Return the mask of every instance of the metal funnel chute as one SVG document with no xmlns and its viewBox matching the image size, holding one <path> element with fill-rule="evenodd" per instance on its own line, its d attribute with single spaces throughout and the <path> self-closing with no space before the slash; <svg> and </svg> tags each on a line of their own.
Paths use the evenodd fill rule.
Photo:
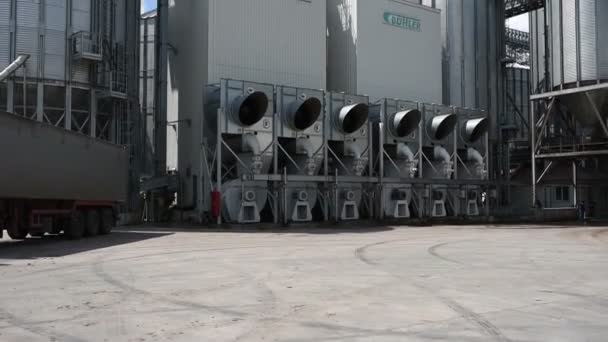
<svg viewBox="0 0 608 342">
<path fill-rule="evenodd" d="M 392 126 L 391 129 L 393 134 L 398 137 L 402 138 L 408 136 L 417 129 L 419 125 L 422 118 L 422 113 L 416 109 L 411 110 L 403 111 L 395 113 L 392 117 L 390 122 Z"/>
<path fill-rule="evenodd" d="M 583 127 L 599 127 L 599 119 L 596 110 L 599 112 L 601 118 L 605 121 L 608 115 L 606 111 L 606 107 L 608 104 L 608 91 L 604 90 L 598 90 L 585 93 L 580 93 L 562 96 L 560 100 L 568 109 L 568 110 Z"/>
<path fill-rule="evenodd" d="M 351 134 L 355 132 L 361 128 L 365 123 L 368 119 L 369 111 L 369 107 L 367 104 L 359 103 L 343 107 L 339 112 L 338 121 L 338 126 L 342 132 L 347 134 Z"/>
<path fill-rule="evenodd" d="M 453 114 L 446 114 L 433 117 L 429 124 L 430 125 L 429 130 L 430 137 L 434 140 L 443 140 L 453 132 L 458 121 L 457 115 Z"/>
<path fill-rule="evenodd" d="M 318 119 L 322 110 L 322 103 L 317 97 L 312 97 L 305 100 L 299 100 L 290 104 L 287 118 L 287 122 L 293 130 L 301 131 L 305 130 L 312 126 Z"/>
<path fill-rule="evenodd" d="M 479 119 L 474 119 L 466 121 L 463 130 L 463 138 L 466 142 L 473 143 L 477 141 L 487 133 L 489 128 L 489 120 L 486 118 L 477 118 Z"/>
<path fill-rule="evenodd" d="M 237 97 L 232 103 L 231 108 L 232 119 L 242 126 L 247 127 L 254 125 L 263 118 L 268 108 L 269 100 L 266 94 L 258 91 L 250 94 Z"/>
</svg>

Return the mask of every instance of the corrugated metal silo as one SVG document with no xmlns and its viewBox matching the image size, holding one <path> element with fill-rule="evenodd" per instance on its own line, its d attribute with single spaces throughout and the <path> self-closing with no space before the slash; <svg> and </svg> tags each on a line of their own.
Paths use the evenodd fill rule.
<svg viewBox="0 0 608 342">
<path fill-rule="evenodd" d="M 503 96 L 502 89 L 502 60 L 504 56 L 504 0 L 437 0 L 436 5 L 442 12 L 443 68 L 444 75 L 443 100 L 445 104 L 463 107 L 477 108 L 489 111 L 491 126 L 490 132 L 496 132 L 496 119 L 498 112 L 502 107 L 501 100 Z"/>
<path fill-rule="evenodd" d="M 137 110 L 137 26 L 140 7 L 139 1 L 115 0 L 2 0 L 0 4 L 0 70 L 4 69 L 21 55 L 29 56 L 24 65 L 0 83 L 0 108 L 21 115 L 96 137 L 126 144 L 130 143 L 129 112 Z"/>
</svg>

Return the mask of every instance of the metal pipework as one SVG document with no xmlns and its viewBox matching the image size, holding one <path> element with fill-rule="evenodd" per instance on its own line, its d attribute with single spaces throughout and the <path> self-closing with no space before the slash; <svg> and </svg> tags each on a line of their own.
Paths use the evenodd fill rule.
<svg viewBox="0 0 608 342">
<path fill-rule="evenodd" d="M 287 114 L 285 118 L 287 125 L 292 129 L 296 131 L 304 131 L 313 125 L 318 119 L 322 110 L 322 104 L 321 100 L 315 97 L 311 97 L 304 100 L 298 100 L 291 103 L 288 108 Z"/>
<path fill-rule="evenodd" d="M 481 138 L 488 132 L 489 124 L 489 120 L 486 118 L 479 118 L 466 121 L 462 130 L 462 136 L 466 143 L 475 143 Z"/>
<path fill-rule="evenodd" d="M 389 127 L 393 135 L 400 138 L 406 137 L 408 136 L 417 129 L 422 119 L 422 114 L 419 110 L 415 109 L 410 110 L 402 111 L 395 113 L 392 115 L 389 123 Z"/>
<path fill-rule="evenodd" d="M 427 131 L 432 139 L 438 141 L 443 140 L 453 132 L 458 121 L 458 117 L 454 114 L 446 114 L 433 117 L 429 122 L 427 126 Z"/>
<path fill-rule="evenodd" d="M 362 103 L 358 103 L 356 104 L 350 105 L 342 107 L 339 112 L 337 117 L 338 125 L 339 130 L 346 134 L 351 134 L 359 130 L 365 124 L 368 119 L 369 113 L 369 105 Z"/>
<path fill-rule="evenodd" d="M 249 127 L 259 122 L 264 117 L 269 105 L 269 100 L 265 92 L 255 91 L 250 94 L 237 97 L 230 105 L 230 113 L 231 117 L 235 122 L 244 127 Z"/>
</svg>

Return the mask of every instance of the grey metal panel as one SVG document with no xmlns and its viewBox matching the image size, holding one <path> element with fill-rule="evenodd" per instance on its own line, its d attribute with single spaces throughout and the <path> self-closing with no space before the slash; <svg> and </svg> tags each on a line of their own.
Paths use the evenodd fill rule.
<svg viewBox="0 0 608 342">
<path fill-rule="evenodd" d="M 372 101 L 387 97 L 426 102 L 441 102 L 442 93 L 441 84 L 441 51 L 440 14 L 437 10 L 406 2 L 388 0 L 376 1 L 358 0 L 357 11 L 356 51 L 357 57 L 357 86 L 356 93 L 369 95 Z M 419 25 L 412 28 L 403 27 L 398 24 L 404 18 L 415 19 Z M 389 23 L 387 18 L 393 18 L 393 24 Z"/>
<path fill-rule="evenodd" d="M 254 2 L 247 0 L 209 0 L 208 24 L 209 28 L 209 56 L 208 83 L 216 83 L 222 78 L 240 79 L 318 89 L 326 87 L 326 9 L 325 0 L 310 1 L 294 0 L 258 0 Z M 194 20 L 205 20 L 200 13 L 190 13 L 193 18 L 184 21 L 181 25 L 189 25 Z"/>
<path fill-rule="evenodd" d="M 3 21 L 0 21 L 0 70 L 5 69 L 10 63 L 9 59 L 10 48 L 9 50 L 10 43 L 9 25 L 3 25 Z"/>
<path fill-rule="evenodd" d="M 595 15 L 597 16 L 596 20 L 597 24 L 597 42 L 598 46 L 596 49 L 598 56 L 597 60 L 598 62 L 598 68 L 599 78 L 604 80 L 608 80 L 608 33 L 608 21 L 605 16 L 599 16 L 600 13 L 604 14 L 608 13 L 608 1 L 596 1 L 596 11 Z"/>
<path fill-rule="evenodd" d="M 596 15 L 596 1 L 579 1 L 580 24 L 580 50 L 581 80 L 589 80 L 596 79 L 598 75 L 598 66 L 597 59 L 598 51 L 596 50 L 597 44 L 597 34 L 596 30 L 597 26 Z"/>
<path fill-rule="evenodd" d="M 72 24 L 74 32 L 83 31 L 91 31 L 90 13 L 91 9 L 91 0 L 81 0 L 79 1 L 72 1 Z"/>
<path fill-rule="evenodd" d="M 37 77 L 37 71 L 39 58 L 38 49 L 38 29 L 33 27 L 22 26 L 18 26 L 16 36 L 16 50 L 17 54 L 27 54 L 31 56 L 26 63 L 27 73 L 28 77 Z M 17 73 L 21 75 L 21 70 Z"/>
<path fill-rule="evenodd" d="M 10 156 L 10 162 L 0 163 L 0 197 L 11 198 L 60 199 L 124 201 L 126 199 L 127 183 L 128 153 L 123 147 L 106 143 L 78 134 L 6 113 L 0 113 L 0 155 Z"/>
<path fill-rule="evenodd" d="M 65 18 L 66 14 L 65 1 L 67 0 L 53 0 L 51 1 L 47 0 L 45 9 L 46 11 L 46 26 L 47 30 L 55 30 L 64 31 L 66 26 L 66 22 Z"/>
<path fill-rule="evenodd" d="M 46 78 L 58 80 L 63 80 L 65 77 L 65 32 L 56 30 L 47 30 L 44 38 L 45 40 L 45 64 L 44 69 Z"/>
<path fill-rule="evenodd" d="M 560 1 L 548 1 L 547 5 L 550 9 L 550 13 L 548 25 L 550 28 L 551 45 L 550 49 L 552 58 L 552 67 L 551 65 L 553 85 L 558 86 L 562 81 L 562 71 L 561 67 L 562 63 L 562 59 L 561 55 L 562 53 L 560 31 L 561 23 L 562 21 L 560 15 Z"/>
<path fill-rule="evenodd" d="M 577 62 L 578 48 L 576 14 L 576 1 L 568 0 L 562 2 L 562 15 L 563 27 L 562 31 L 563 35 L 563 55 L 564 77 L 564 81 L 567 83 L 577 82 Z"/>
<path fill-rule="evenodd" d="M 0 1 L 0 69 L 3 69 L 10 64 L 9 58 L 10 48 L 9 50 L 10 38 L 9 30 L 10 10 L 10 1 Z"/>
<path fill-rule="evenodd" d="M 39 2 L 30 0 L 17 0 L 17 24 L 19 28 L 21 26 L 34 28 L 38 27 L 39 19 Z"/>
<path fill-rule="evenodd" d="M 82 62 L 74 62 L 73 66 L 72 67 L 72 80 L 75 82 L 85 83 L 89 82 L 89 64 L 81 61 Z"/>
</svg>

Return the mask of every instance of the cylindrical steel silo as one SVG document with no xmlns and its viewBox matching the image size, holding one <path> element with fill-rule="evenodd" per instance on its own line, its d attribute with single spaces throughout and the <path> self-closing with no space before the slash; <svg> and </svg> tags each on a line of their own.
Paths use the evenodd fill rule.
<svg viewBox="0 0 608 342">
<path fill-rule="evenodd" d="M 608 81 L 608 34 L 608 22 L 601 15 L 608 13 L 608 2 L 601 0 L 547 0 L 546 8 L 535 12 L 531 14 L 531 29 L 533 64 L 533 84 L 536 88 L 536 92 L 543 92 L 585 86 Z M 592 101 L 583 93 L 575 94 L 562 97 L 561 102 L 568 107 L 579 123 L 590 128 L 597 123 L 597 117 L 591 102 L 600 110 L 608 104 L 606 91 L 596 91 L 588 93 Z"/>
<path fill-rule="evenodd" d="M 0 72 L 21 56 L 29 56 L 24 65 L 0 82 L 0 109 L 100 138 L 126 144 L 131 143 L 129 137 L 129 113 L 138 110 L 137 95 L 138 18 L 140 9 L 140 1 L 116 0 L 2 0 L 0 4 Z"/>
<path fill-rule="evenodd" d="M 483 109 L 489 111 L 491 126 L 490 132 L 496 132 L 496 118 L 501 107 L 502 91 L 502 60 L 504 56 L 504 0 L 436 0 L 436 7 L 442 11 L 443 71 L 443 102 L 448 105 Z"/>
</svg>

